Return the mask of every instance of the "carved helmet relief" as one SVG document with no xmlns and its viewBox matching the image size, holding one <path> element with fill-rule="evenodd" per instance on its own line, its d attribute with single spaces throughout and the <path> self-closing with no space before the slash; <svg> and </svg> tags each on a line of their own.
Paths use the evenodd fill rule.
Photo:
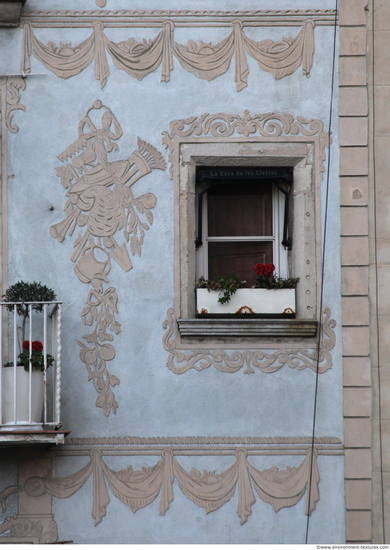
<svg viewBox="0 0 390 550">
<path fill-rule="evenodd" d="M 153 223 L 152 211 L 158 200 L 151 192 L 135 197 L 130 187 L 153 169 L 165 170 L 166 166 L 161 154 L 152 146 L 138 138 L 138 148 L 128 159 L 109 161 L 108 154 L 119 149 L 117 142 L 123 134 L 120 124 L 111 109 L 96 100 L 78 124 L 78 139 L 57 156 L 63 164 L 55 169 L 66 192 L 65 218 L 50 228 L 50 234 L 61 243 L 67 235 L 72 236 L 78 226 L 81 230 L 74 243 L 74 252 L 70 259 L 75 263 L 74 272 L 80 281 L 91 286 L 81 316 L 83 324 L 90 328 L 90 332 L 77 341 L 81 348 L 80 357 L 85 364 L 88 372 L 88 380 L 92 380 L 98 395 L 96 403 L 108 417 L 111 410 L 115 413 L 118 404 L 111 388 L 121 381 L 107 369 L 107 363 L 115 358 L 116 351 L 112 343 L 115 334 L 120 332 L 120 325 L 116 320 L 118 296 L 114 287 L 105 288 L 113 259 L 126 272 L 133 268 L 129 253 L 140 255 L 145 233 Z"/>
</svg>

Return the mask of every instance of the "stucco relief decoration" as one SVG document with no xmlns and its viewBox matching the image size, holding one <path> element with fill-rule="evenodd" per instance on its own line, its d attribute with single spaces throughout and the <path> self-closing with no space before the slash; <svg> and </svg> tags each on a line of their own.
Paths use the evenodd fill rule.
<svg viewBox="0 0 390 550">
<path fill-rule="evenodd" d="M 13 123 L 14 110 L 20 110 L 25 111 L 25 106 L 20 103 L 20 91 L 24 91 L 26 87 L 26 83 L 24 79 L 20 77 L 0 77 L 0 89 L 2 98 L 1 111 L 3 114 L 7 129 L 12 133 L 16 133 L 19 129 L 17 125 Z"/>
<path fill-rule="evenodd" d="M 325 158 L 325 147 L 329 147 L 331 140 L 329 132 L 324 132 L 324 123 L 317 119 L 307 119 L 301 116 L 294 117 L 289 114 L 268 113 L 251 116 L 248 110 L 245 110 L 243 116 L 224 113 L 213 114 L 205 113 L 199 117 L 193 116 L 186 119 L 171 121 L 169 133 L 164 130 L 162 142 L 169 151 L 170 172 L 172 181 L 174 177 L 174 138 L 179 137 L 199 136 L 212 137 L 230 137 L 236 135 L 245 137 L 256 136 L 270 138 L 275 138 L 286 135 L 301 135 L 310 137 L 319 136 L 319 157 L 321 175 L 325 170 L 324 164 Z"/>
<path fill-rule="evenodd" d="M 174 315 L 174 311 L 171 307 L 167 313 L 168 319 L 164 321 L 163 326 L 166 332 L 163 338 L 163 346 L 169 353 L 167 364 L 168 368 L 175 374 L 182 374 L 191 369 L 202 371 L 214 366 L 219 372 L 234 373 L 245 367 L 244 374 L 254 374 L 256 369 L 266 373 L 273 373 L 286 366 L 292 369 L 301 370 L 308 368 L 316 372 L 317 368 L 317 349 L 312 350 L 304 349 L 280 349 L 267 351 L 258 349 L 252 350 L 248 349 L 229 352 L 219 349 L 212 350 L 208 349 L 183 351 L 177 348 L 178 335 Z M 322 327 L 324 334 L 321 339 L 320 351 L 318 359 L 318 372 L 322 374 L 332 367 L 332 357 L 330 352 L 335 344 L 335 334 L 333 329 L 336 325 L 335 321 L 330 318 L 330 310 L 325 307 Z"/>
<path fill-rule="evenodd" d="M 294 506 L 307 492 L 306 503 L 306 514 L 311 515 L 319 499 L 318 485 L 320 480 L 317 464 L 317 450 L 307 449 L 305 458 L 298 467 L 288 467 L 284 470 L 279 470 L 276 466 L 260 471 L 253 467 L 248 460 L 248 451 L 244 448 L 237 448 L 235 461 L 230 467 L 220 473 L 192 468 L 190 472 L 185 471 L 174 456 L 172 449 L 167 448 L 162 451 L 162 459 L 152 467 L 145 467 L 138 471 L 133 471 L 132 465 L 120 471 L 114 471 L 105 464 L 100 449 L 92 449 L 90 462 L 78 472 L 66 478 L 50 478 L 32 477 L 24 485 L 9 487 L 0 496 L 0 501 L 5 512 L 7 496 L 15 492 L 26 492 L 29 496 L 38 498 L 47 493 L 57 498 L 68 498 L 75 494 L 93 473 L 93 499 L 92 516 L 97 526 L 106 514 L 106 509 L 110 501 L 106 486 L 107 482 L 113 494 L 134 512 L 150 504 L 160 495 L 159 515 L 165 515 L 174 499 L 173 490 L 173 483 L 176 477 L 180 490 L 187 498 L 210 513 L 218 509 L 230 500 L 234 494 L 238 482 L 238 505 L 237 512 L 242 526 L 252 513 L 252 505 L 256 502 L 253 487 L 261 500 L 271 505 L 276 512 L 285 507 Z M 0 526 L 0 534 L 6 531 L 8 526 L 6 522 Z"/>
<path fill-rule="evenodd" d="M 115 287 L 107 286 L 112 261 L 116 262 L 126 272 L 133 268 L 129 253 L 141 255 L 141 248 L 147 231 L 153 223 L 153 210 L 157 201 L 155 195 L 148 193 L 135 197 L 131 189 L 133 184 L 154 169 L 165 170 L 165 163 L 161 155 L 154 147 L 138 138 L 138 148 L 128 159 L 109 161 L 108 154 L 120 149 L 115 142 L 121 138 L 123 132 L 113 112 L 98 99 L 88 110 L 78 126 L 78 139 L 57 157 L 64 164 L 56 168 L 61 184 L 66 189 L 65 218 L 50 228 L 50 234 L 61 243 L 67 235 L 72 236 L 78 226 L 81 230 L 75 241 L 71 261 L 75 263 L 74 272 L 80 281 L 91 286 L 86 299 L 86 304 L 81 313 L 82 322 L 90 330 L 78 342 L 81 348 L 80 357 L 88 370 L 88 380 L 92 381 L 98 394 L 96 404 L 108 416 L 111 410 L 115 413 L 118 404 L 111 388 L 120 383 L 119 379 L 108 370 L 107 363 L 115 359 L 114 335 L 121 333 L 120 325 L 116 319 L 118 298 Z M 92 122 L 100 117 L 101 122 L 99 127 Z"/>
<path fill-rule="evenodd" d="M 227 37 L 217 44 L 189 41 L 184 46 L 174 41 L 174 23 L 170 20 L 164 22 L 161 31 L 155 38 L 137 42 L 132 38 L 116 44 L 103 33 L 104 27 L 101 21 L 92 22 L 93 31 L 89 38 L 76 45 L 49 42 L 46 46 L 36 38 L 30 22 L 23 22 L 23 43 L 21 71 L 26 74 L 31 72 L 30 58 L 32 54 L 43 63 L 46 68 L 61 78 L 67 78 L 77 75 L 95 59 L 95 77 L 104 88 L 110 73 L 105 52 L 108 52 L 117 68 L 140 80 L 162 65 L 161 82 L 168 82 L 173 68 L 173 55 L 183 68 L 198 77 L 209 81 L 225 73 L 229 68 L 233 55 L 235 60 L 234 75 L 237 91 L 246 87 L 249 71 L 246 58 L 246 53 L 254 58 L 261 69 L 271 73 L 276 80 L 291 74 L 301 65 L 303 74 L 309 77 L 313 62 L 314 46 L 314 22 L 310 19 L 305 21 L 301 30 L 295 38 L 283 37 L 279 42 L 268 39 L 257 42 L 247 37 L 244 32 L 242 21 L 237 19 L 232 22 L 232 31 Z"/>
<path fill-rule="evenodd" d="M 6 519 L 0 526 L 0 535 L 8 533 L 10 538 L 16 537 L 21 544 L 24 538 L 30 544 L 32 539 L 37 543 L 55 543 L 58 539 L 58 529 L 56 523 L 52 517 L 42 516 L 40 517 L 38 513 L 32 520 L 26 517 L 19 517 Z M 0 543 L 8 543 L 10 542 L 8 537 L 0 537 Z"/>
</svg>

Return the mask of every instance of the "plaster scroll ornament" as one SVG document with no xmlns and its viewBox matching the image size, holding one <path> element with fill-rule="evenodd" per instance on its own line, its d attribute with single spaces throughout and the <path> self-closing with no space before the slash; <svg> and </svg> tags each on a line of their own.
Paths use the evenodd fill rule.
<svg viewBox="0 0 390 550">
<path fill-rule="evenodd" d="M 24 91 L 26 87 L 26 83 L 24 78 L 16 76 L 17 77 L 0 77 L 0 81 L 1 103 L 0 108 L 6 124 L 6 128 L 12 133 L 16 133 L 19 129 L 17 125 L 13 123 L 13 111 L 18 110 L 26 111 L 25 106 L 20 103 L 20 91 Z"/>
<path fill-rule="evenodd" d="M 108 52 L 117 68 L 140 80 L 162 65 L 161 82 L 168 82 L 173 68 L 173 54 L 182 67 L 199 78 L 209 81 L 225 73 L 229 69 L 233 56 L 235 61 L 234 76 L 237 92 L 246 87 L 249 71 L 246 58 L 246 53 L 255 59 L 261 69 L 271 73 L 276 80 L 291 74 L 301 65 L 304 76 L 309 77 L 313 62 L 314 46 L 314 21 L 310 19 L 304 21 L 302 29 L 295 38 L 284 38 L 276 42 L 268 39 L 257 42 L 248 38 L 244 33 L 242 20 L 237 19 L 232 21 L 232 31 L 227 37 L 217 44 L 189 41 L 184 46 L 174 41 L 174 24 L 170 19 L 163 22 L 161 32 L 153 39 L 136 42 L 131 38 L 118 44 L 112 41 L 103 33 L 104 27 L 101 21 L 92 22 L 93 31 L 89 38 L 76 45 L 49 42 L 46 46 L 35 37 L 30 21 L 23 22 L 23 42 L 21 70 L 25 75 L 31 72 L 30 58 L 32 54 L 43 63 L 46 68 L 58 76 L 65 79 L 77 75 L 95 59 L 95 76 L 103 89 L 110 73 L 105 52 Z M 100 6 L 105 0 L 96 0 Z"/>
<path fill-rule="evenodd" d="M 151 192 L 136 197 L 131 189 L 134 183 L 154 169 L 165 170 L 166 166 L 161 154 L 151 145 L 138 138 L 138 149 L 127 159 L 110 161 L 107 154 L 120 149 L 116 143 L 122 136 L 123 132 L 113 112 L 97 99 L 78 124 L 78 139 L 57 157 L 63 164 L 55 169 L 66 192 L 65 218 L 50 228 L 50 234 L 61 243 L 67 235 L 72 236 L 78 226 L 81 230 L 75 241 L 71 261 L 75 263 L 74 271 L 80 282 L 91 285 L 81 316 L 83 324 L 91 330 L 77 341 L 81 348 L 80 357 L 88 370 L 88 380 L 92 381 L 98 394 L 96 404 L 108 416 L 111 410 L 115 413 L 118 406 L 112 388 L 120 383 L 119 379 L 108 370 L 107 363 L 115 358 L 116 351 L 112 343 L 114 336 L 120 333 L 120 323 L 116 320 L 118 296 L 113 286 L 105 287 L 113 260 L 126 272 L 133 268 L 129 253 L 141 255 L 141 248 L 146 234 L 153 222 L 152 210 L 158 201 Z M 101 112 L 101 127 L 95 126 L 90 115 L 96 111 Z M 122 243 L 117 241 L 122 234 Z"/>
<path fill-rule="evenodd" d="M 319 136 L 319 149 L 320 171 L 322 175 L 325 170 L 324 164 L 325 158 L 325 147 L 329 147 L 331 140 L 329 132 L 324 132 L 324 123 L 318 119 L 307 119 L 301 116 L 294 117 L 290 114 L 267 113 L 251 116 L 248 110 L 245 110 L 243 116 L 224 113 L 213 114 L 205 113 L 199 117 L 193 116 L 186 119 L 175 120 L 170 123 L 170 132 L 163 131 L 162 143 L 169 152 L 170 173 L 172 181 L 174 177 L 174 161 L 176 137 L 198 136 L 221 138 L 227 138 L 232 136 L 277 138 L 290 135 L 294 136 L 301 135 L 310 137 Z"/>
<path fill-rule="evenodd" d="M 235 449 L 235 461 L 229 468 L 221 472 L 192 469 L 188 473 L 177 461 L 171 448 L 166 448 L 161 452 L 162 459 L 152 467 L 145 467 L 138 471 L 134 471 L 131 465 L 121 471 L 115 471 L 108 467 L 103 459 L 103 452 L 99 449 L 92 449 L 90 462 L 78 472 L 66 478 L 38 477 L 30 478 L 24 485 L 8 488 L 0 496 L 4 511 L 7 497 L 14 492 L 26 492 L 31 498 L 38 498 L 45 494 L 61 499 L 73 496 L 84 484 L 92 473 L 94 479 L 92 516 L 97 526 L 106 514 L 106 509 L 110 501 L 106 486 L 107 482 L 114 496 L 128 506 L 133 513 L 150 504 L 160 495 L 159 515 L 165 515 L 174 499 L 173 486 L 175 478 L 183 494 L 196 505 L 202 507 L 209 513 L 218 509 L 230 500 L 234 494 L 238 483 L 238 505 L 237 512 L 242 526 L 252 513 L 252 505 L 256 502 L 253 488 L 261 500 L 271 505 L 276 513 L 282 508 L 294 506 L 307 492 L 306 503 L 306 514 L 310 516 L 319 500 L 318 486 L 320 479 L 317 464 L 317 450 L 309 447 L 305 452 L 306 456 L 298 467 L 288 467 L 284 470 L 279 470 L 276 466 L 260 471 L 253 467 L 248 460 L 248 451 L 244 448 Z M 0 525 L 0 533 L 8 526 Z"/>
<path fill-rule="evenodd" d="M 27 517 L 21 514 L 14 518 L 6 519 L 0 526 L 0 536 L 8 532 L 10 537 L 6 536 L 0 538 L 0 541 L 5 543 L 9 542 L 9 538 L 13 539 L 12 542 L 42 543 L 55 543 L 58 539 L 58 527 L 52 515 L 46 514 L 34 514 L 34 516 Z"/>
<path fill-rule="evenodd" d="M 317 349 L 280 349 L 267 351 L 258 349 L 252 350 L 248 349 L 229 352 L 219 349 L 212 350 L 208 349 L 203 350 L 183 351 L 177 348 L 176 339 L 178 339 L 176 324 L 174 317 L 174 311 L 171 307 L 167 313 L 168 319 L 164 321 L 163 326 L 166 332 L 163 338 L 163 346 L 169 353 L 167 364 L 168 368 L 175 374 L 182 374 L 192 369 L 200 371 L 213 367 L 221 372 L 234 373 L 245 367 L 244 374 L 254 374 L 256 369 L 266 373 L 273 373 L 286 366 L 292 369 L 301 370 L 308 368 L 316 372 L 317 368 Z M 321 339 L 321 345 L 318 360 L 318 372 L 322 374 L 332 367 L 332 357 L 330 351 L 334 348 L 336 336 L 333 330 L 337 323 L 330 318 L 330 309 L 324 308 L 324 318 L 322 326 L 324 334 Z"/>
</svg>

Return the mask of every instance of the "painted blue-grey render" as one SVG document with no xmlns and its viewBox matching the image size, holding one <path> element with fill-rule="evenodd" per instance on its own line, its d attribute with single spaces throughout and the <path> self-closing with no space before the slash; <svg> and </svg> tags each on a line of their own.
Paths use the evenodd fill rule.
<svg viewBox="0 0 390 550">
<path fill-rule="evenodd" d="M 110 56 L 106 55 L 110 72 L 103 90 L 95 75 L 94 61 L 77 75 L 62 80 L 31 54 L 31 76 L 27 76 L 20 100 L 26 110 L 13 115 L 20 131 L 8 134 L 8 285 L 20 280 L 39 281 L 54 289 L 62 305 L 62 363 L 61 414 L 62 426 L 73 440 L 93 438 L 97 449 L 105 447 L 104 438 L 189 438 L 311 438 L 317 374 L 310 367 L 300 370 L 286 366 L 273 373 L 257 371 L 251 374 L 221 372 L 213 367 L 176 374 L 167 367 L 168 351 L 163 347 L 164 323 L 175 299 L 174 266 L 174 187 L 170 177 L 168 151 L 162 143 L 163 132 L 169 132 L 171 121 L 209 114 L 227 113 L 240 116 L 273 113 L 323 121 L 325 133 L 329 128 L 334 30 L 330 24 L 314 27 L 315 50 L 309 78 L 299 68 L 280 79 L 259 68 L 255 60 L 247 54 L 248 86 L 237 93 L 233 60 L 225 73 L 208 82 L 181 68 L 175 57 L 169 82 L 161 82 L 161 66 L 139 81 L 115 67 Z M 89 288 L 77 278 L 71 258 L 79 229 L 59 243 L 50 233 L 50 227 L 64 219 L 65 191 L 55 170 L 62 165 L 57 156 L 77 139 L 78 124 L 98 99 L 113 112 L 124 133 L 107 156 L 109 162 L 126 159 L 136 150 L 138 137 L 162 153 L 167 169 L 154 169 L 131 187 L 135 197 L 151 192 L 157 199 L 150 228 L 145 234 L 141 255 L 130 255 L 133 268 L 126 272 L 113 260 L 106 287 L 113 286 L 118 297 L 116 320 L 121 326 L 121 332 L 113 335 L 116 357 L 106 365 L 121 383 L 112 388 L 119 406 L 107 415 L 96 402 L 98 394 L 79 355 L 79 341 L 88 331 L 81 318 Z M 183 494 L 176 479 L 173 484 L 174 499 L 165 515 L 159 515 L 160 497 L 134 513 L 107 488 L 110 501 L 98 526 L 91 514 L 93 506 L 93 476 L 72 496 L 52 499 L 52 512 L 58 528 L 58 540 L 84 543 L 304 543 L 306 534 L 306 494 L 295 505 L 276 511 L 256 495 L 248 521 L 242 525 L 237 515 L 238 489 L 226 504 L 208 514 Z M 319 376 L 316 416 L 316 437 L 338 439 L 342 449 L 343 433 L 342 338 L 341 332 L 338 101 L 337 92 L 333 96 L 331 161 L 328 174 L 329 147 L 325 147 L 324 172 L 321 176 L 321 226 L 323 230 L 327 184 L 329 180 L 324 308 L 330 308 L 335 342 L 331 350 L 332 368 Z M 344 461 L 342 452 L 318 454 L 317 463 L 319 474 L 319 499 L 310 518 L 309 543 L 340 543 L 345 541 Z M 52 478 L 67 477 L 80 471 L 90 460 L 82 445 L 66 452 L 67 443 L 60 448 L 33 450 L 8 449 L 0 454 L 0 491 L 18 485 L 18 463 L 19 457 L 37 454 L 52 458 Z M 333 10 L 333 0 L 258 1 L 198 0 L 196 10 L 244 11 L 249 10 Z M 108 467 L 117 472 L 131 466 L 135 472 L 155 465 L 161 457 L 142 453 L 141 446 L 110 443 L 112 452 L 103 456 Z M 235 463 L 234 453 L 207 452 L 209 443 L 175 456 L 182 468 L 221 472 Z M 0 28 L 0 74 L 20 74 L 23 28 Z M 50 28 L 33 27 L 34 36 L 44 44 L 79 44 L 91 36 L 91 29 L 64 24 Z M 231 32 L 228 27 L 201 23 L 175 29 L 175 42 L 185 44 L 189 41 L 217 44 Z M 299 466 L 305 457 L 286 450 L 275 452 L 276 444 L 265 453 L 249 453 L 248 461 L 258 470 Z M 297 36 L 302 23 L 284 26 L 261 25 L 245 28 L 246 35 L 257 42 Z M 106 27 L 103 32 L 113 42 L 154 38 L 160 30 L 146 25 Z M 195 7 L 184 0 L 149 0 L 131 4 L 131 10 L 190 10 Z M 63 0 L 27 0 L 22 13 L 71 9 Z M 18 514 L 18 495 L 11 494 L 0 520 L 6 520 Z M 94 0 L 73 0 L 71 10 L 100 10 Z M 108 0 L 104 10 L 129 10 L 127 0 Z M 101 125 L 101 113 L 94 109 L 95 123 Z M 337 90 L 337 40 L 335 85 Z"/>
</svg>

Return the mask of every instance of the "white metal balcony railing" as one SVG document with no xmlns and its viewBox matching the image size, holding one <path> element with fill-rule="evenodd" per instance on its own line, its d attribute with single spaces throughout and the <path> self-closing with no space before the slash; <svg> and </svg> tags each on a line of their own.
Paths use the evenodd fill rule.
<svg viewBox="0 0 390 550">
<path fill-rule="evenodd" d="M 22 329 L 20 322 L 22 316 L 18 315 L 17 308 L 22 302 L 0 302 L 0 338 L 0 357 L 2 361 L 0 368 L 0 432 L 6 430 L 53 430 L 61 427 L 60 414 L 61 368 L 61 308 L 62 302 L 55 301 L 51 302 L 25 302 L 29 310 L 29 316 L 26 320 L 25 336 L 28 343 L 27 371 L 20 363 L 20 355 L 24 343 L 20 344 L 20 333 Z M 31 359 L 33 342 L 37 340 L 43 345 L 41 360 L 43 368 L 33 368 Z M 42 304 L 42 312 L 36 312 L 32 306 Z M 50 367 L 50 354 L 55 360 Z M 8 367 L 3 365 L 8 362 Z"/>
</svg>

